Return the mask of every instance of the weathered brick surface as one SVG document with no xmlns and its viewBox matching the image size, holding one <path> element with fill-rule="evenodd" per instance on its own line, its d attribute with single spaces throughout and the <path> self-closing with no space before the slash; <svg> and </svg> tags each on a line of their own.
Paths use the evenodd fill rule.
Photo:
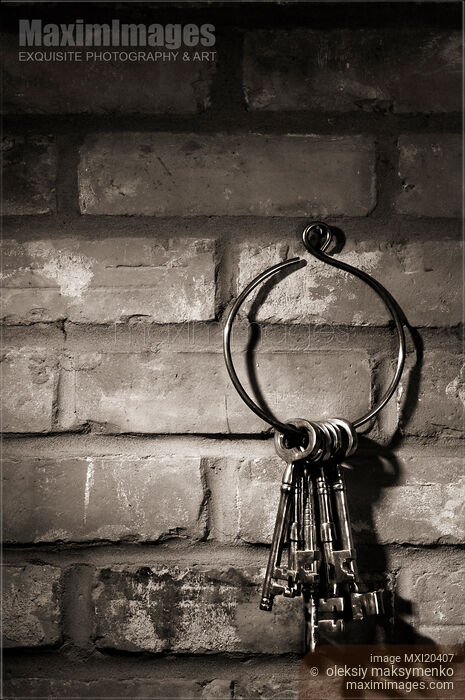
<svg viewBox="0 0 465 700">
<path fill-rule="evenodd" d="M 36 240 L 21 243 L 11 240 L 3 242 L 4 288 L 3 318 L 9 323 L 27 323 L 65 319 L 79 323 L 89 322 L 98 323 L 125 321 L 132 316 L 143 316 L 152 321 L 162 323 L 213 319 L 215 314 L 215 277 L 214 241 L 207 239 L 198 240 L 183 238 L 163 241 L 153 238 L 114 238 L 82 239 L 75 238 Z"/>
<path fill-rule="evenodd" d="M 449 552 L 446 547 L 438 550 L 412 551 L 409 556 L 398 554 L 393 557 L 392 565 L 399 569 L 396 579 L 396 592 L 399 599 L 398 612 L 406 622 L 418 628 L 429 629 L 433 638 L 437 637 L 445 641 L 444 628 L 455 628 L 455 640 L 449 638 L 448 642 L 460 643 L 463 639 L 465 621 L 463 609 L 465 563 L 462 551 Z M 406 612 L 402 601 L 411 601 L 410 612 Z"/>
<path fill-rule="evenodd" d="M 239 461 L 232 459 L 218 457 L 205 459 L 205 473 L 206 483 L 210 496 L 208 504 L 209 539 L 220 542 L 233 543 L 238 537 L 238 510 L 237 506 Z"/>
<path fill-rule="evenodd" d="M 244 460 L 240 467 L 238 492 L 239 530 L 240 537 L 244 542 L 257 543 L 270 543 L 273 532 L 280 493 L 280 487 L 284 466 L 283 461 L 277 457 L 271 458 L 259 458 L 252 460 Z"/>
<path fill-rule="evenodd" d="M 235 324 L 234 357 L 241 380 L 283 421 L 298 416 L 355 418 L 365 413 L 393 375 L 393 351 L 385 308 L 362 282 L 304 255 L 297 239 L 305 221 L 320 219 L 339 227 L 347 240 L 336 257 L 372 274 L 394 295 L 412 326 L 426 329 L 408 335 L 409 350 L 401 384 L 345 471 L 361 580 L 387 589 L 395 614 L 386 623 L 398 643 L 413 641 L 417 633 L 439 645 L 464 639 L 464 488 L 462 451 L 464 386 L 457 330 L 462 319 L 460 126 L 462 65 L 460 27 L 452 30 L 456 8 L 399 10 L 394 2 L 378 11 L 352 7 L 333 17 L 324 4 L 294 10 L 279 3 L 269 10 L 212 10 L 212 22 L 222 13 L 218 63 L 68 62 L 18 63 L 15 8 L 5 46 L 5 108 L 14 133 L 3 141 L 7 239 L 3 248 L 3 319 L 7 326 L 3 368 L 3 428 L 7 433 L 4 464 L 4 630 L 8 647 L 5 692 L 12 697 L 297 698 L 342 697 L 340 678 L 333 687 L 298 660 L 303 636 L 302 601 L 279 598 L 271 615 L 257 609 L 284 466 L 274 453 L 272 440 L 257 440 L 269 427 L 250 412 L 232 387 L 221 354 L 221 323 L 232 297 L 260 271 L 291 256 L 305 257 L 308 264 L 263 290 L 252 312 L 263 325 L 255 355 L 246 356 L 246 323 Z M 134 21 L 181 22 L 184 11 L 155 5 L 134 9 Z M 348 643 L 378 640 L 383 631 L 368 621 L 347 633 Z M 350 651 L 342 644 L 341 664 Z"/>
<path fill-rule="evenodd" d="M 61 641 L 61 632 L 60 623 L 61 619 L 60 600 L 61 571 L 50 565 L 27 565 L 22 567 L 4 566 L 3 571 L 3 597 L 2 601 L 3 619 L 3 643 L 5 647 L 34 647 L 55 645 Z"/>
<path fill-rule="evenodd" d="M 461 37 L 459 32 L 437 32 L 398 27 L 394 29 L 336 29 L 327 32 L 308 29 L 276 30 L 256 30 L 246 33 L 243 69 L 244 90 L 249 109 L 273 111 L 284 110 L 368 111 L 421 112 L 459 112 L 461 108 Z"/>
<path fill-rule="evenodd" d="M 18 136 L 4 136 L 2 147 L 3 165 L 3 214 L 8 215 L 48 214 L 56 211 L 55 189 L 56 171 L 56 147 L 53 137 Z"/>
<path fill-rule="evenodd" d="M 347 474 L 347 480 L 354 532 L 359 540 L 386 544 L 390 543 L 433 544 L 440 543 L 459 544 L 465 541 L 465 480 L 462 475 L 463 456 L 460 449 L 445 451 L 423 448 L 403 449 L 389 457 L 381 457 L 361 455 L 353 459 L 355 469 Z"/>
<path fill-rule="evenodd" d="M 154 700 L 162 700 L 169 698 L 184 700 L 195 698 L 210 700 L 216 699 L 227 700 L 231 697 L 231 681 L 220 679 L 209 679 L 191 680 L 175 678 L 167 678 L 163 680 L 141 679 L 136 678 L 131 680 L 115 678 L 104 678 L 97 680 L 71 680 L 40 678 L 16 678 L 5 681 L 4 686 L 5 697 L 40 698 L 44 697 L 57 698 L 129 698 L 150 698 Z"/>
<path fill-rule="evenodd" d="M 419 616 L 421 623 L 426 625 L 457 624 L 465 625 L 465 613 L 463 603 L 465 592 L 465 568 L 457 571 L 426 573 L 418 578 L 414 585 L 414 590 L 422 604 L 419 608 Z"/>
<path fill-rule="evenodd" d="M 291 216 L 366 215 L 375 205 L 374 150 L 372 141 L 364 136 L 337 137 L 309 135 L 269 136 L 257 134 L 239 135 L 217 134 L 129 133 L 123 134 L 100 134 L 88 136 L 82 148 L 79 170 L 80 205 L 83 214 L 164 215 L 264 215 Z"/>
<path fill-rule="evenodd" d="M 19 61 L 17 35 L 3 35 L 4 57 L 4 110 L 8 113 L 47 114 L 86 113 L 103 114 L 114 113 L 147 114 L 170 113 L 191 113 L 205 110 L 210 104 L 210 87 L 216 62 L 181 61 L 181 52 L 176 61 L 85 60 L 86 48 L 81 51 L 82 61 L 48 62 L 44 71 L 44 62 L 34 61 Z M 94 53 L 113 51 L 128 53 L 131 49 L 101 47 L 86 49 Z M 137 52 L 149 53 L 139 46 Z"/>
<path fill-rule="evenodd" d="M 396 205 L 397 211 L 403 214 L 434 217 L 462 217 L 462 137 L 458 134 L 440 134 L 416 135 L 408 134 L 400 137 L 398 142 L 399 152 L 399 178 L 402 190 L 397 199 Z"/>
<path fill-rule="evenodd" d="M 292 622 L 301 606 L 294 600 L 282 600 L 272 614 L 266 615 L 259 610 L 261 573 L 254 569 L 215 568 L 206 569 L 198 566 L 190 568 L 116 567 L 102 571 L 95 595 L 98 647 L 131 651 L 201 653 L 211 652 L 276 653 L 299 652 L 301 643 L 301 629 Z"/>
<path fill-rule="evenodd" d="M 412 414 L 406 419 L 403 414 L 403 404 L 401 404 L 401 428 L 405 435 L 441 435 L 462 438 L 464 430 L 464 378 L 463 359 L 461 355 L 445 351 L 434 350 L 426 351 L 422 360 L 421 373 L 418 384 L 418 398 L 414 405 Z M 406 369 L 401 380 L 401 389 L 405 392 L 414 371 Z"/>
<path fill-rule="evenodd" d="M 122 540 L 152 541 L 175 536 L 195 538 L 204 536 L 208 513 L 209 539 L 221 542 L 269 543 L 272 535 L 283 468 L 283 462 L 276 457 L 248 459 L 220 458 L 205 458 L 206 487 L 211 495 L 205 505 L 200 470 L 200 458 L 188 457 L 139 459 L 127 455 L 123 457 L 53 459 L 39 458 L 5 459 L 3 467 L 4 491 L 4 538 L 7 543 L 70 541 Z M 459 544 L 464 541 L 464 482 L 460 475 L 462 458 L 450 449 L 437 454 L 429 448 L 404 450 L 398 453 L 382 457 L 361 451 L 351 460 L 355 469 L 346 472 L 353 529 L 358 543 Z"/>
<path fill-rule="evenodd" d="M 58 380 L 58 365 L 57 358 L 49 351 L 44 348 L 24 349 L 5 349 L 2 358 L 2 423 L 4 432 L 46 432 L 51 430 L 54 418 L 56 389 Z"/>
<path fill-rule="evenodd" d="M 283 243 L 258 244 L 244 243 L 239 246 L 238 257 L 237 293 L 263 270 L 284 259 L 299 256 L 307 261 L 306 267 L 295 270 L 275 284 L 260 303 L 254 316 L 257 320 L 278 323 L 311 323 L 369 325 L 385 324 L 390 318 L 389 313 L 376 294 L 363 283 L 347 273 L 324 264 L 308 254 L 303 257 L 301 244 L 288 245 Z M 401 307 L 412 325 L 425 326 L 439 326 L 460 323 L 462 316 L 461 288 L 462 284 L 462 243 L 458 241 L 427 241 L 397 244 L 397 243 L 349 240 L 341 253 L 336 253 L 335 258 L 363 270 L 387 287 Z M 251 303 L 244 306 L 244 314 L 250 310 Z"/>
<path fill-rule="evenodd" d="M 261 673 L 249 674 L 243 674 L 234 685 L 234 700 L 305 700 L 329 698 L 333 700 L 341 700 L 344 696 L 343 678 L 336 676 L 329 676 L 325 671 L 328 666 L 344 668 L 344 663 L 353 668 L 364 657 L 369 658 L 359 651 L 357 662 L 353 657 L 354 651 L 353 647 L 348 649 L 346 645 L 340 645 L 336 648 L 332 647 L 330 656 L 318 646 L 316 653 L 309 654 L 295 666 L 288 665 L 284 674 L 282 669 L 275 671 L 265 668 Z M 319 673 L 315 674 L 315 668 L 319 669 Z"/>
<path fill-rule="evenodd" d="M 450 625 L 444 626 L 436 625 L 432 626 L 424 625 L 419 625 L 418 630 L 419 634 L 424 637 L 431 640 L 438 645 L 459 645 L 461 649 L 465 641 L 465 625 Z M 457 679 L 457 675 L 455 678 L 454 688 L 458 686 Z M 461 691 L 459 685 L 459 693 Z"/>
<path fill-rule="evenodd" d="M 346 471 L 352 526 L 358 542 L 390 544 L 395 543 L 433 544 L 438 542 L 460 544 L 465 540 L 464 495 L 465 483 L 461 473 L 462 456 L 453 453 L 438 454 L 429 450 L 402 450 L 390 457 L 381 457 L 361 451 L 350 460 L 354 468 Z M 251 543 L 266 543 L 271 541 L 279 497 L 279 487 L 283 470 L 283 462 L 277 458 L 258 458 L 251 460 L 243 460 L 239 467 L 238 496 L 239 537 L 244 541 Z"/>
<path fill-rule="evenodd" d="M 93 642 L 94 630 L 92 591 L 95 575 L 95 567 L 89 563 L 76 563 L 66 569 L 64 574 L 62 603 L 63 615 L 63 634 L 67 640 L 68 646 L 72 646 L 81 653 L 92 652 L 94 646 Z"/>
<path fill-rule="evenodd" d="M 298 679 L 282 679 L 277 674 L 270 677 L 268 673 L 267 675 L 241 679 L 234 687 L 234 698 L 238 700 L 246 700 L 262 698 L 285 698 L 289 700 L 298 700 L 299 694 L 299 684 Z"/>
<path fill-rule="evenodd" d="M 172 352 L 138 353 L 91 353 L 69 359 L 66 366 L 75 372 L 75 401 L 74 405 L 75 427 L 89 422 L 104 432 L 174 433 L 257 433 L 269 427 L 261 419 L 255 418 L 243 404 L 227 376 L 222 355 L 216 353 Z M 363 351 L 352 351 L 349 360 L 344 352 L 326 352 L 323 362 L 321 353 L 264 353 L 256 356 L 254 366 L 260 389 L 271 410 L 286 420 L 304 414 L 325 417 L 340 415 L 358 416 L 367 410 L 371 395 L 368 359 Z M 244 355 L 238 354 L 236 361 L 237 370 L 247 386 Z M 302 381 L 303 376 L 312 377 L 311 383 Z"/>
<path fill-rule="evenodd" d="M 201 479 L 200 457 L 142 459 L 126 455 L 119 457 L 89 458 L 6 460 L 3 466 L 4 522 L 3 534 L 6 542 L 32 542 L 116 540 L 127 538 L 143 541 L 154 541 L 161 538 L 179 535 L 197 538 L 203 536 L 206 524 L 202 505 L 204 496 Z"/>
</svg>

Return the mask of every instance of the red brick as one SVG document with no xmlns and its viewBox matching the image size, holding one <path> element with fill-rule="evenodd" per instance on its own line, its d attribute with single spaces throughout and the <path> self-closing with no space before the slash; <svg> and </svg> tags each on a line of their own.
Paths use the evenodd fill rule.
<svg viewBox="0 0 465 700">
<path fill-rule="evenodd" d="M 189 113 L 206 110 L 210 103 L 210 88 L 216 62 L 181 61 L 182 52 L 176 61 L 131 61 L 127 60 L 48 62 L 44 71 L 44 63 L 35 61 L 19 61 L 17 35 L 3 35 L 4 57 L 4 108 L 7 113 L 48 114 L 86 113 L 106 115 L 110 113 L 130 114 Z M 105 48 L 91 48 L 92 52 L 105 51 Z M 126 53 L 131 49 L 116 49 Z M 86 49 L 81 52 L 85 59 Z M 137 52 L 145 51 L 138 47 Z"/>
<path fill-rule="evenodd" d="M 391 109 L 395 112 L 461 112 L 461 36 L 459 32 L 442 32 L 430 30 L 396 27 L 396 29 L 335 29 L 327 32 L 307 29 L 279 30 L 256 30 L 246 33 L 243 71 L 244 91 L 249 109 L 271 111 L 287 110 L 344 111 L 387 111 Z"/>
<path fill-rule="evenodd" d="M 401 402 L 401 427 L 404 434 L 409 435 L 439 435 L 455 437 L 462 437 L 464 428 L 464 400 L 463 357 L 445 350 L 427 350 L 423 357 L 418 389 L 418 397 L 411 415 L 406 419 L 403 415 L 403 402 Z M 413 369 L 404 372 L 401 382 L 401 394 L 405 396 Z"/>
<path fill-rule="evenodd" d="M 96 353 L 70 359 L 70 372 L 75 366 L 75 402 L 68 410 L 75 415 L 75 427 L 89 422 L 104 432 L 173 433 L 257 433 L 268 427 L 261 419 L 255 417 L 242 402 L 227 376 L 223 358 L 219 353 L 174 352 L 160 351 L 140 353 Z M 359 351 L 351 352 L 350 360 L 344 352 L 332 351 L 324 353 L 264 353 L 256 356 L 255 363 L 260 388 L 271 409 L 286 420 L 304 415 L 315 418 L 342 415 L 354 418 L 368 409 L 371 395 L 370 372 L 366 353 Z M 237 353 L 236 360 L 237 367 L 246 385 L 245 357 Z M 311 378 L 311 382 L 301 380 L 303 376 Z"/>
<path fill-rule="evenodd" d="M 53 137 L 44 137 L 6 136 L 3 140 L 2 150 L 3 160 L 3 215 L 10 215 L 50 214 L 56 212 L 56 196 L 55 192 L 56 170 L 56 147 Z"/>
<path fill-rule="evenodd" d="M 60 541 L 81 542 L 97 540 L 118 541 L 125 538 L 142 541 L 155 541 L 165 537 L 180 536 L 203 537 L 206 525 L 203 504 L 204 495 L 201 480 L 200 457 L 141 459 L 127 454 L 117 457 L 96 457 L 60 459 L 36 459 L 6 460 L 3 469 L 5 502 L 4 515 L 4 537 L 7 542 L 47 542 Z"/>
<path fill-rule="evenodd" d="M 8 566 L 3 567 L 3 643 L 5 647 L 30 647 L 49 646 L 58 644 L 61 639 L 61 622 L 60 599 L 61 573 L 59 569 L 48 565 L 27 565 L 22 567 Z"/>
<path fill-rule="evenodd" d="M 77 238 L 35 240 L 19 243 L 13 240 L 5 241 L 3 246 L 4 276 L 3 318 L 9 323 L 27 323 L 65 319 L 78 323 L 102 323 L 123 321 L 133 316 L 143 316 L 154 322 L 163 323 L 213 319 L 215 315 L 215 281 L 214 241 L 208 239 L 198 240 L 185 238 L 162 241 L 153 238 L 100 238 L 92 240 Z"/>
<path fill-rule="evenodd" d="M 324 264 L 308 254 L 302 256 L 302 246 L 298 244 L 271 243 L 264 245 L 245 243 L 239 247 L 239 272 L 237 280 L 237 294 L 261 271 L 287 258 L 300 257 L 307 261 L 307 266 L 293 271 L 270 290 L 254 317 L 258 321 L 273 323 L 322 323 L 329 324 L 382 325 L 387 323 L 390 317 L 384 305 L 368 287 L 353 276 Z M 453 325 L 461 322 L 462 314 L 461 284 L 462 280 L 462 243 L 458 241 L 427 241 L 398 244 L 351 240 L 335 258 L 366 271 L 387 288 L 398 302 L 412 325 L 429 326 Z M 244 314 L 250 309 L 250 304 L 244 306 Z"/>
<path fill-rule="evenodd" d="M 87 680 L 39 678 L 14 678 L 5 681 L 4 688 L 7 697 L 40 698 L 44 697 L 61 698 L 133 698 L 150 698 L 154 700 L 163 700 L 167 698 L 182 700 L 196 698 L 228 700 L 231 694 L 230 687 L 231 681 L 219 679 L 211 680 L 191 680 L 175 678 L 166 678 L 162 680 L 154 680 L 150 678 L 134 679 L 106 678 Z"/>
<path fill-rule="evenodd" d="M 58 367 L 57 358 L 44 348 L 26 349 L 6 349 L 3 354 L 2 381 L 3 390 L 2 394 L 3 426 L 4 432 L 47 432 L 51 430 L 54 418 L 55 404 L 55 397 L 58 380 Z"/>
<path fill-rule="evenodd" d="M 194 653 L 258 652 L 271 654 L 299 652 L 301 643 L 301 626 L 295 623 L 301 611 L 301 601 L 279 599 L 271 615 L 259 610 L 261 575 L 256 569 L 239 570 L 232 568 L 207 569 L 197 566 L 186 569 L 160 567 L 155 568 L 115 567 L 111 570 L 102 570 L 95 594 L 98 646 L 103 649 L 115 649 L 131 651 Z"/>
<path fill-rule="evenodd" d="M 311 216 L 344 215 L 362 216 L 369 213 L 375 205 L 374 149 L 372 140 L 363 136 L 335 137 L 300 134 L 283 136 L 252 134 L 226 134 L 127 133 L 123 134 L 98 134 L 88 136 L 82 148 L 79 170 L 80 205 L 83 214 L 155 215 L 159 216 L 180 215 L 184 216 L 207 215 Z"/>
<path fill-rule="evenodd" d="M 400 161 L 399 166 L 399 178 L 401 182 L 402 190 L 397 199 L 396 207 L 398 212 L 411 215 L 433 217 L 462 217 L 462 137 L 458 134 L 439 134 L 417 135 L 410 134 L 400 137 L 399 142 Z"/>
</svg>

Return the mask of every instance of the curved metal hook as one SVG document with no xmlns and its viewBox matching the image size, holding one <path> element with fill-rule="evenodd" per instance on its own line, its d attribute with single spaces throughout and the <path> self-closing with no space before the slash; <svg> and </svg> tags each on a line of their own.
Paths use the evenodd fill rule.
<svg viewBox="0 0 465 700">
<path fill-rule="evenodd" d="M 305 248 L 316 258 L 332 266 L 355 276 L 364 282 L 376 292 L 387 308 L 395 324 L 399 342 L 396 371 L 388 388 L 375 407 L 352 423 L 356 429 L 375 416 L 387 403 L 395 391 L 400 380 L 405 361 L 406 347 L 405 336 L 402 317 L 397 303 L 390 293 L 376 280 L 367 273 L 344 262 L 333 258 L 325 254 L 332 238 L 331 230 L 325 223 L 315 222 L 304 229 L 302 237 Z M 326 235 L 324 243 L 319 249 L 312 245 L 310 238 L 313 232 Z M 328 243 L 328 231 L 331 237 Z"/>
<path fill-rule="evenodd" d="M 402 317 L 396 302 L 389 292 L 378 282 L 368 274 L 346 263 L 337 260 L 325 254 L 333 239 L 331 228 L 321 222 L 314 222 L 305 228 L 303 235 L 303 242 L 306 249 L 316 258 L 332 266 L 354 275 L 370 286 L 381 298 L 392 317 L 395 324 L 399 342 L 396 371 L 388 388 L 375 407 L 352 423 L 355 428 L 359 427 L 375 416 L 386 404 L 392 396 L 399 382 L 404 365 L 406 348 Z M 256 287 L 284 269 L 300 262 L 306 264 L 301 258 L 293 258 L 270 267 L 252 280 L 236 299 L 227 317 L 223 334 L 223 351 L 227 370 L 236 390 L 246 404 L 253 412 L 281 433 L 300 435 L 300 431 L 292 425 L 281 422 L 253 401 L 243 387 L 234 368 L 231 352 L 231 334 L 233 322 L 240 308 L 246 299 Z M 318 249 L 311 242 L 311 236 L 315 233 L 319 235 Z"/>
<path fill-rule="evenodd" d="M 277 420 L 253 401 L 242 386 L 234 367 L 231 354 L 230 341 L 233 322 L 242 304 L 255 288 L 271 277 L 287 267 L 302 262 L 300 258 L 293 258 L 275 265 L 268 269 L 252 280 L 236 299 L 229 313 L 224 327 L 223 336 L 223 349 L 226 366 L 230 377 L 236 390 L 247 405 L 253 412 L 280 432 L 300 434 L 299 430 Z"/>
</svg>

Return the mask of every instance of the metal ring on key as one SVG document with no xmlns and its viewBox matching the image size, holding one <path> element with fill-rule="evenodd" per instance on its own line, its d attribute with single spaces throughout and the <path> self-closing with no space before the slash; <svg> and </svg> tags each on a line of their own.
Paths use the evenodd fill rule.
<svg viewBox="0 0 465 700">
<path fill-rule="evenodd" d="M 394 323 L 398 338 L 397 366 L 390 384 L 382 396 L 373 408 L 351 423 L 355 429 L 372 419 L 383 408 L 395 392 L 403 370 L 405 359 L 406 347 L 402 316 L 397 304 L 391 294 L 378 282 L 365 272 L 330 256 L 325 253 L 334 238 L 331 228 L 323 222 L 314 222 L 305 228 L 302 236 L 304 245 L 308 252 L 321 261 L 355 276 L 369 286 L 381 299 L 388 310 Z M 223 350 L 226 367 L 234 387 L 248 407 L 263 420 L 282 433 L 298 435 L 300 431 L 296 428 L 275 418 L 266 408 L 261 407 L 249 396 L 239 379 L 234 367 L 231 351 L 231 335 L 233 323 L 242 305 L 249 295 L 262 283 L 290 266 L 307 262 L 297 257 L 285 261 L 271 267 L 263 272 L 250 282 L 234 301 L 226 320 L 223 333 Z M 316 233 L 319 239 L 318 248 L 311 242 L 311 238 Z"/>
<path fill-rule="evenodd" d="M 322 421 L 313 421 L 313 424 L 316 425 L 321 432 L 323 436 L 323 453 L 320 459 L 323 461 L 330 459 L 333 455 L 333 435 L 329 428 L 327 423 Z"/>
<path fill-rule="evenodd" d="M 330 426 L 331 428 L 337 436 L 337 444 L 333 453 L 333 457 L 338 460 L 347 456 L 346 452 L 348 448 L 347 440 L 347 436 L 340 426 L 334 423 L 332 419 L 329 419 L 327 422 L 328 427 Z"/>
<path fill-rule="evenodd" d="M 327 448 L 326 444 L 327 440 L 325 435 L 318 422 L 312 421 L 312 424 L 316 431 L 317 437 L 317 442 L 316 447 L 314 452 L 309 459 L 313 462 L 318 462 L 324 459 Z"/>
<path fill-rule="evenodd" d="M 307 445 L 298 445 L 290 447 L 286 447 L 284 442 L 289 432 L 285 433 L 278 431 L 275 432 L 275 446 L 277 454 L 287 463 L 299 461 L 306 458 L 310 458 L 317 444 L 317 433 L 312 423 L 304 419 L 293 419 L 289 424 L 298 430 L 301 437 L 305 432 L 307 439 Z"/>
<path fill-rule="evenodd" d="M 330 447 L 331 451 L 330 458 L 334 458 L 338 456 L 341 452 L 343 444 L 342 440 L 342 436 L 340 431 L 338 427 L 329 420 L 327 420 L 323 423 L 330 434 Z"/>
<path fill-rule="evenodd" d="M 343 457 L 348 457 L 354 453 L 357 447 L 358 441 L 358 437 L 354 427 L 350 422 L 343 419 L 337 418 L 333 418 L 328 421 L 339 430 L 341 435 L 343 434 L 347 443 L 344 450 L 343 454 L 340 455 Z"/>
</svg>

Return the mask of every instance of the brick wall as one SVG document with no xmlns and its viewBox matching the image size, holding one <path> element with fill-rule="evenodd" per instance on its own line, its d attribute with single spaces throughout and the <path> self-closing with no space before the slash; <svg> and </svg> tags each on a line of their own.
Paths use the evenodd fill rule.
<svg viewBox="0 0 465 700">
<path fill-rule="evenodd" d="M 459 4 L 279 4 L 170 7 L 119 7 L 120 18 L 142 21 L 214 23 L 217 28 L 216 62 L 183 65 L 18 63 L 15 31 L 25 8 L 11 10 L 6 27 L 3 361 L 4 483 L 4 624 L 7 695 L 17 697 L 137 697 L 242 698 L 278 696 L 295 688 L 302 637 L 300 601 L 278 600 L 272 615 L 258 611 L 258 591 L 268 552 L 282 466 L 264 432 L 267 426 L 247 410 L 228 381 L 221 352 L 221 323 L 231 298 L 260 270 L 293 254 L 303 256 L 299 236 L 304 225 L 317 216 L 340 229 L 347 241 L 339 257 L 373 274 L 398 299 L 411 325 L 407 366 L 396 396 L 363 437 L 348 478 L 353 522 L 362 573 L 391 591 L 392 615 L 383 633 L 388 641 L 454 643 L 463 639 L 463 519 L 461 324 L 461 45 Z M 390 379 L 395 342 L 383 307 L 356 281 L 311 262 L 272 288 L 255 315 L 263 330 L 252 368 L 265 398 L 280 417 L 357 416 L 369 408 Z M 242 319 L 233 338 L 237 362 L 244 378 L 248 361 L 246 323 Z M 51 21 L 74 21 L 76 8 L 35 6 L 35 15 Z M 95 4 L 84 11 L 86 21 L 106 21 L 110 9 Z"/>
</svg>

